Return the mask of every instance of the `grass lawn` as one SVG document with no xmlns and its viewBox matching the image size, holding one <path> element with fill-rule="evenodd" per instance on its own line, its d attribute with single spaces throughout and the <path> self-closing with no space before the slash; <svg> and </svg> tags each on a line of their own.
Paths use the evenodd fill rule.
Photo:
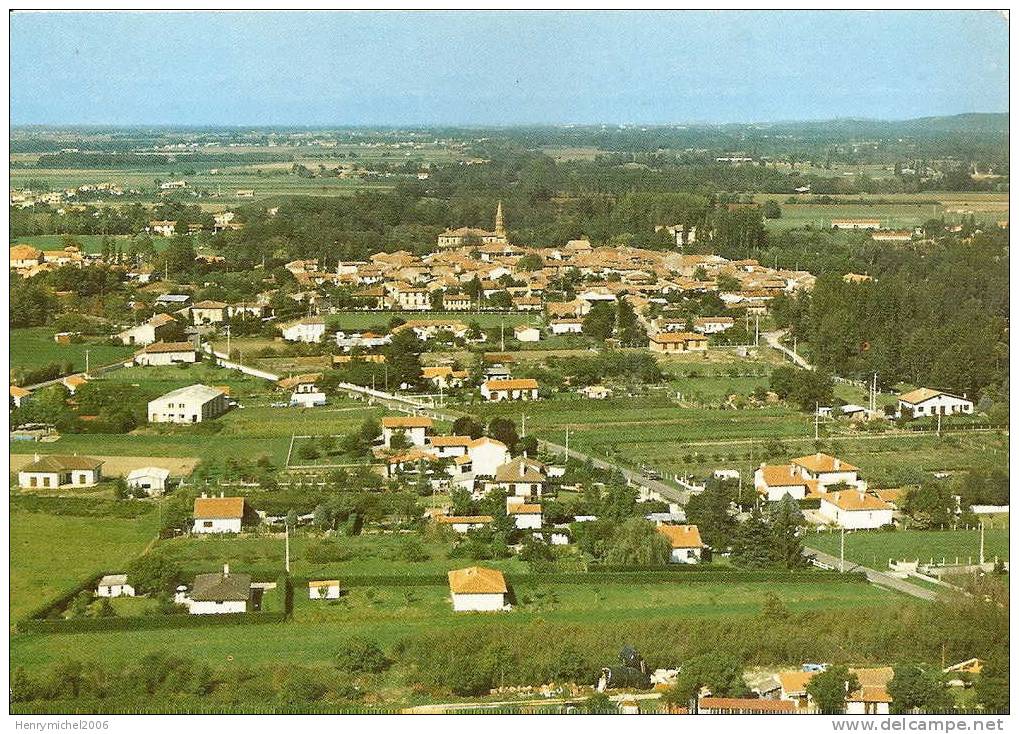
<svg viewBox="0 0 1019 734">
<path fill-rule="evenodd" d="M 134 597 L 123 596 L 114 598 L 110 600 L 112 606 L 117 616 L 124 617 L 128 617 L 143 616 L 155 613 L 158 607 L 158 603 L 156 599 L 142 596 Z"/>
<path fill-rule="evenodd" d="M 294 578 L 341 579 L 357 576 L 406 576 L 410 578 L 445 573 L 449 570 L 472 565 L 472 561 L 448 557 L 448 544 L 436 541 L 423 541 L 423 547 L 428 556 L 427 560 L 411 562 L 400 559 L 396 552 L 407 537 L 421 538 L 417 535 L 405 536 L 390 534 L 368 534 L 354 537 L 335 536 L 328 541 L 331 560 L 311 560 L 308 551 L 309 546 L 320 544 L 319 539 L 298 535 L 290 540 L 291 573 Z M 239 537 L 192 537 L 160 541 L 156 550 L 172 553 L 187 570 L 188 574 L 221 568 L 223 563 L 228 563 L 239 571 L 248 572 L 259 578 L 273 579 L 282 571 L 284 562 L 284 538 L 273 535 L 250 535 Z M 526 573 L 529 567 L 517 558 L 487 561 L 485 565 L 511 573 Z"/>
<path fill-rule="evenodd" d="M 306 588 L 295 587 L 294 620 L 274 627 L 244 626 L 63 635 L 20 635 L 12 641 L 12 665 L 44 666 L 66 658 L 68 648 L 82 659 L 133 660 L 152 650 L 186 649 L 188 654 L 217 668 L 285 661 L 312 664 L 329 662 L 343 638 L 359 635 L 375 639 L 388 648 L 400 639 L 419 631 L 447 628 L 469 635 L 471 629 L 525 625 L 537 620 L 589 623 L 610 614 L 613 619 L 651 620 L 672 619 L 679 615 L 759 615 L 766 594 L 776 594 L 794 611 L 841 607 L 848 609 L 904 603 L 902 597 L 862 583 L 814 583 L 677 584 L 611 584 L 596 586 L 533 586 L 522 581 L 514 591 L 521 605 L 510 613 L 490 615 L 452 613 L 445 587 L 353 588 L 340 601 L 309 601 Z"/>
<path fill-rule="evenodd" d="M 152 514 L 134 519 L 73 517 L 21 511 L 13 512 L 10 519 L 11 593 L 10 612 L 12 619 L 16 619 L 92 573 L 123 571 L 126 563 L 138 555 L 155 536 L 157 515 L 154 507 Z"/>
<path fill-rule="evenodd" d="M 971 556 L 975 564 L 979 556 L 979 530 L 961 530 L 939 531 L 909 530 L 891 531 L 858 531 L 846 534 L 845 545 L 846 558 L 862 565 L 866 565 L 880 570 L 887 568 L 888 559 L 909 560 L 929 560 L 933 558 L 939 562 L 943 557 L 952 564 L 957 556 L 965 564 Z M 985 558 L 989 560 L 996 556 L 1007 560 L 1009 556 L 1008 529 L 985 530 Z M 808 533 L 804 540 L 806 546 L 837 556 L 840 551 L 840 534 L 836 532 Z"/>
<path fill-rule="evenodd" d="M 11 368 L 34 368 L 56 363 L 72 362 L 76 371 L 83 371 L 85 367 L 85 350 L 89 350 L 89 363 L 92 368 L 121 361 L 133 354 L 136 348 L 128 346 L 115 346 L 93 343 L 67 344 L 58 344 L 53 339 L 54 329 L 47 327 L 11 329 L 9 345 L 10 362 Z"/>
</svg>

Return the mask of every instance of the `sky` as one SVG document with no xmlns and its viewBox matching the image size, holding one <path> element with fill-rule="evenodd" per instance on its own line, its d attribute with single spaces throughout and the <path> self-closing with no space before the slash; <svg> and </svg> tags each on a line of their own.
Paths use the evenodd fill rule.
<svg viewBox="0 0 1019 734">
<path fill-rule="evenodd" d="M 605 123 L 669 124 L 699 122 L 759 122 L 856 117 L 890 119 L 1008 110 L 1008 25 L 1001 13 L 932 11 L 774 12 L 424 12 L 178 13 L 14 13 L 10 18 L 11 124 L 230 125 L 255 126 L 600 124 Z"/>
</svg>

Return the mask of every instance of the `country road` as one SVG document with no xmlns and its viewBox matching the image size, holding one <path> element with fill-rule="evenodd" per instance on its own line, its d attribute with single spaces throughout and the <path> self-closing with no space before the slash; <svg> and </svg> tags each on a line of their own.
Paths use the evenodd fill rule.
<svg viewBox="0 0 1019 734">
<path fill-rule="evenodd" d="M 763 335 L 768 345 L 772 348 L 784 354 L 796 365 L 809 370 L 813 370 L 813 366 L 810 364 L 801 356 L 781 343 L 781 339 L 787 332 L 780 330 L 778 331 L 764 332 Z"/>
<path fill-rule="evenodd" d="M 926 601 L 934 601 L 938 595 L 935 591 L 915 585 L 886 573 L 847 561 L 845 571 L 864 571 L 869 582 L 879 586 L 904 593 Z M 804 554 L 813 556 L 819 561 L 835 569 L 839 568 L 840 562 L 839 558 L 813 548 L 805 547 Z"/>
</svg>

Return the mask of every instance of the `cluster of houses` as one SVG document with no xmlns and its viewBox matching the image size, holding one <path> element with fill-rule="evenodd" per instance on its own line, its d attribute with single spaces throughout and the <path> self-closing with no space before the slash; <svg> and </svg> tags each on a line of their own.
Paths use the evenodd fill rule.
<svg viewBox="0 0 1019 734">
<path fill-rule="evenodd" d="M 35 454 L 31 461 L 20 467 L 17 472 L 19 489 L 73 489 L 94 487 L 104 480 L 103 470 L 104 460 L 88 456 L 51 454 L 45 455 Z M 157 496 L 163 494 L 169 486 L 170 470 L 156 466 L 143 466 L 129 470 L 125 476 L 126 486 L 132 490 L 140 490 L 151 496 Z"/>
</svg>

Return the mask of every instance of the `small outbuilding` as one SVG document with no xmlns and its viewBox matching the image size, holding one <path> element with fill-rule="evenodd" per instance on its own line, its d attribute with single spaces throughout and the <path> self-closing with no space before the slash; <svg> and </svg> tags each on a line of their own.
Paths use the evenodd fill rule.
<svg viewBox="0 0 1019 734">
<path fill-rule="evenodd" d="M 135 589 L 128 583 L 126 574 L 103 575 L 97 586 L 96 595 L 100 597 L 116 598 L 122 596 L 135 596 Z"/>
<path fill-rule="evenodd" d="M 340 595 L 340 585 L 338 580 L 313 580 L 308 582 L 309 592 L 309 599 L 315 600 L 326 599 L 338 599 Z"/>
<path fill-rule="evenodd" d="M 164 468 L 151 466 L 138 468 L 130 471 L 125 479 L 129 489 L 141 489 L 149 495 L 160 495 L 165 492 L 170 472 Z"/>
<path fill-rule="evenodd" d="M 506 599 L 508 590 L 503 573 L 497 570 L 476 566 L 467 568 L 448 571 L 448 579 L 454 611 L 503 611 L 511 608 Z"/>
</svg>

